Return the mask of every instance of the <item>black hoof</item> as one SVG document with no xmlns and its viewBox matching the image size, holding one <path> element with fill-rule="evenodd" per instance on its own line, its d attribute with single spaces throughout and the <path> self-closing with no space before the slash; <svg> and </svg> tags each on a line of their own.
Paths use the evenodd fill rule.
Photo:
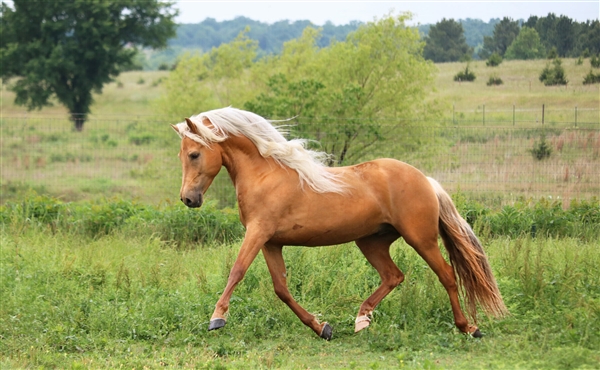
<svg viewBox="0 0 600 370">
<path fill-rule="evenodd" d="M 208 331 L 219 329 L 225 326 L 226 322 L 224 319 L 214 319 L 210 321 Z"/>
<path fill-rule="evenodd" d="M 333 330 L 331 326 L 327 323 L 325 323 L 321 333 L 320 336 L 322 338 L 328 341 L 331 340 L 332 336 L 332 332 Z"/>
<path fill-rule="evenodd" d="M 471 332 L 471 336 L 475 338 L 482 338 L 483 336 L 483 334 L 479 331 L 481 330 L 477 329 L 472 333 Z"/>
</svg>

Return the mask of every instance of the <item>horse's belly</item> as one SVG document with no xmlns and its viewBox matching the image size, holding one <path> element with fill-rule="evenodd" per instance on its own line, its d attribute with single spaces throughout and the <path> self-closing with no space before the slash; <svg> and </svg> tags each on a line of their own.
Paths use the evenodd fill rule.
<svg viewBox="0 0 600 370">
<path fill-rule="evenodd" d="M 291 228 L 277 232 L 273 236 L 270 241 L 273 243 L 283 245 L 308 246 L 321 246 L 341 244 L 359 239 L 366 236 L 378 233 L 381 229 L 381 223 L 372 223 L 367 221 L 359 224 L 355 223 L 346 223 L 337 225 L 334 223 L 327 223 L 319 225 L 303 225 L 300 223 L 295 223 Z"/>
</svg>

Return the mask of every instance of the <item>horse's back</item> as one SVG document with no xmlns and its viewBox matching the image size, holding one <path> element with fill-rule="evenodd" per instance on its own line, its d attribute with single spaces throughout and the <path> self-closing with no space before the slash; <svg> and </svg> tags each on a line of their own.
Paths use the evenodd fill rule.
<svg viewBox="0 0 600 370">
<path fill-rule="evenodd" d="M 370 188 L 370 192 L 377 201 L 382 213 L 386 214 L 386 218 L 401 234 L 405 235 L 407 230 L 418 230 L 432 225 L 434 232 L 437 236 L 437 225 L 439 217 L 439 205 L 435 190 L 427 178 L 421 171 L 409 164 L 395 159 L 383 158 L 359 164 L 348 169 L 354 171 L 361 178 L 365 180 L 365 185 Z"/>
</svg>

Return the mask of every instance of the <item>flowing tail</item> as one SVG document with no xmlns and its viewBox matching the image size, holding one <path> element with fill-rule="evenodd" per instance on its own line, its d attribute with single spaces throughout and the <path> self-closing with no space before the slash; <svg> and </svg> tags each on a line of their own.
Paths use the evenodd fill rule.
<svg viewBox="0 0 600 370">
<path fill-rule="evenodd" d="M 487 314 L 498 317 L 505 316 L 508 312 L 498 288 L 490 266 L 481 244 L 470 226 L 459 214 L 451 198 L 436 180 L 428 178 L 435 190 L 439 202 L 440 214 L 439 227 L 441 236 L 447 250 L 464 298 L 467 313 L 476 323 L 477 319 L 477 305 L 480 305 Z"/>
</svg>

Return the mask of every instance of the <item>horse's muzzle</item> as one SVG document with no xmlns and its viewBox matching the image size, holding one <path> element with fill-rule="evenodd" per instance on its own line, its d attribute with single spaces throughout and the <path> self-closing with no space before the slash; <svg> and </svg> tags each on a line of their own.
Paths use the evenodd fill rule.
<svg viewBox="0 0 600 370">
<path fill-rule="evenodd" d="M 197 208 L 201 206 L 203 202 L 203 198 L 202 193 L 198 193 L 194 194 L 190 194 L 182 195 L 181 197 L 181 201 L 187 206 L 191 208 Z"/>
</svg>

